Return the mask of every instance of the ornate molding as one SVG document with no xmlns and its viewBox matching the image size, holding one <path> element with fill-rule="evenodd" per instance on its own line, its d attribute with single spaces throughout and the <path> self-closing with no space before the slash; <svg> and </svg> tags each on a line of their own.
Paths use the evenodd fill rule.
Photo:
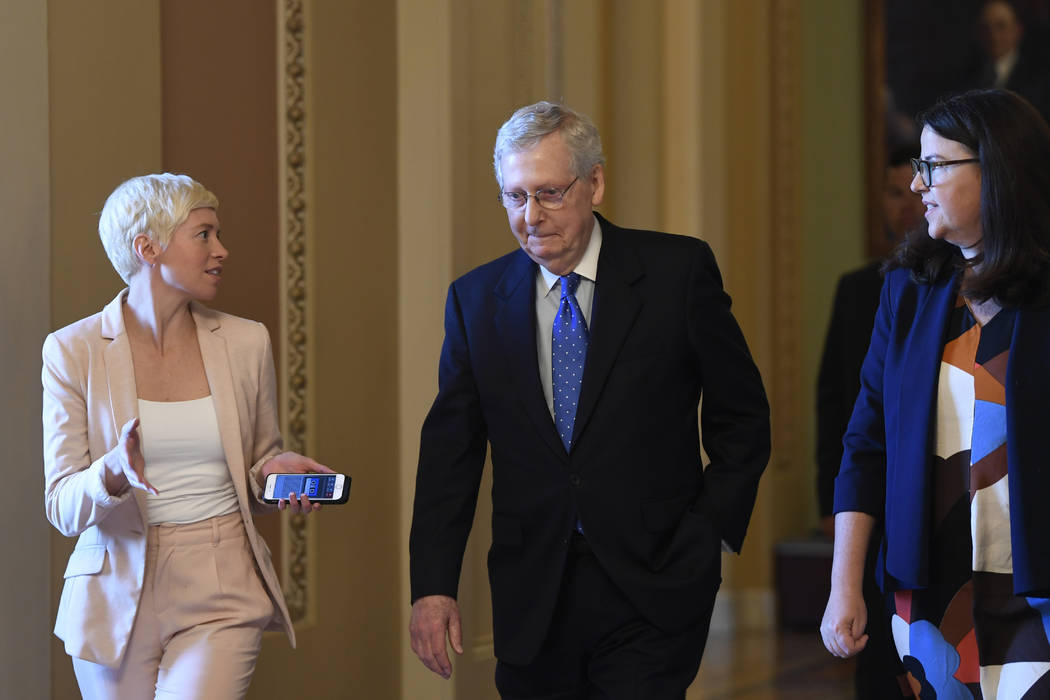
<svg viewBox="0 0 1050 700">
<path fill-rule="evenodd" d="M 279 95 L 281 146 L 280 188 L 282 207 L 281 235 L 282 315 L 282 371 L 285 423 L 283 432 L 287 449 L 307 453 L 308 414 L 307 393 L 307 317 L 306 202 L 304 9 L 302 0 L 282 0 L 279 17 L 279 54 L 282 71 Z M 292 621 L 300 621 L 306 616 L 308 595 L 307 561 L 308 543 L 306 520 L 303 515 L 287 515 L 282 522 L 283 538 L 283 589 Z"/>
</svg>

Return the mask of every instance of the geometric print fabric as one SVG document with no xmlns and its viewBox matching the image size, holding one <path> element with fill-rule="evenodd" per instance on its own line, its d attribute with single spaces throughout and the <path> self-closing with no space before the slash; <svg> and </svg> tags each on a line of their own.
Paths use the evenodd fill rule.
<svg viewBox="0 0 1050 700">
<path fill-rule="evenodd" d="M 1005 383 L 1015 312 L 1004 308 L 983 327 L 976 322 L 960 294 L 950 319 L 938 382 L 936 446 L 931 475 L 933 491 L 930 584 L 926 589 L 894 592 L 891 598 L 893 636 L 914 695 L 921 698 L 997 698 L 1001 700 L 1050 697 L 1050 601 L 1013 595 L 1006 440 Z"/>
</svg>

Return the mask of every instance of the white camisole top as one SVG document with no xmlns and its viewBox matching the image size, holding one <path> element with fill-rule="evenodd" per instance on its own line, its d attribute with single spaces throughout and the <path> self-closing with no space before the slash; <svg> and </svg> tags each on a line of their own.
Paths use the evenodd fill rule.
<svg viewBox="0 0 1050 700">
<path fill-rule="evenodd" d="M 145 477 L 158 491 L 158 495 L 147 494 L 149 524 L 186 524 L 238 511 L 237 497 L 223 450 L 213 399 L 210 395 L 196 400 L 170 402 L 138 401 L 143 456 L 145 461 Z"/>
</svg>

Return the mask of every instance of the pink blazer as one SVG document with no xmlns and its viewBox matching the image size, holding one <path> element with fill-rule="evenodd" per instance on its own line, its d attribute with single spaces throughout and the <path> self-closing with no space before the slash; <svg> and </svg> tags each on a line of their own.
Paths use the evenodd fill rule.
<svg viewBox="0 0 1050 700">
<path fill-rule="evenodd" d="M 79 536 L 68 562 L 54 631 L 71 656 L 114 667 L 121 663 L 140 601 L 146 554 L 146 496 L 135 488 L 118 497 L 107 493 L 103 481 L 102 456 L 117 444 L 121 427 L 139 412 L 130 344 L 124 329 L 122 305 L 128 290 L 124 290 L 100 312 L 48 335 L 43 346 L 43 440 L 46 514 L 50 522 L 66 536 Z M 265 512 L 273 508 L 263 503 L 254 475 L 264 462 L 282 450 L 276 399 L 276 386 L 270 339 L 264 325 L 191 303 L 191 308 L 207 378 L 218 417 L 222 443 L 252 551 L 276 611 L 269 629 L 284 628 L 294 648 L 294 632 L 268 547 L 253 525 L 252 512 Z"/>
</svg>

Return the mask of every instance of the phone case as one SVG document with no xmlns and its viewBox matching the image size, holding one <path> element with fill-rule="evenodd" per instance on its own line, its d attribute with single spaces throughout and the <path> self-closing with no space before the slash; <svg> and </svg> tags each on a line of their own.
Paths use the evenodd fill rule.
<svg viewBox="0 0 1050 700">
<path fill-rule="evenodd" d="M 334 505 L 343 504 L 348 501 L 352 479 L 349 475 L 343 474 L 344 482 L 341 496 L 337 499 L 326 499 L 322 498 L 314 499 L 310 501 L 327 505 Z M 265 497 L 266 490 L 266 484 L 264 484 L 263 496 L 262 501 L 269 504 L 277 504 L 282 497 L 277 497 L 269 498 Z M 283 475 L 275 473 L 267 476 L 267 485 L 270 479 L 275 479 Z"/>
</svg>

